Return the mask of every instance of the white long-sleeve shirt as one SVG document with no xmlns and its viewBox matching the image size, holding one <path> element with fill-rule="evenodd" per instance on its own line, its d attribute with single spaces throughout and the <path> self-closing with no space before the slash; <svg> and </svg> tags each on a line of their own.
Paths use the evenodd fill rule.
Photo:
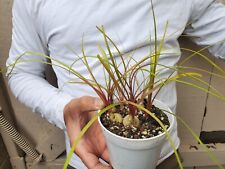
<svg viewBox="0 0 225 169">
<path fill-rule="evenodd" d="M 13 7 L 13 25 L 12 44 L 7 62 L 7 65 L 12 64 L 17 58 L 21 54 L 26 51 L 33 51 L 48 54 L 57 59 L 70 65 L 77 57 L 68 47 L 72 48 L 77 54 L 81 56 L 81 41 L 84 36 L 85 51 L 87 55 L 95 55 L 99 52 L 97 46 L 99 44 L 105 44 L 101 34 L 95 27 L 103 25 L 107 33 L 114 41 L 124 55 L 131 54 L 137 59 L 145 56 L 149 51 L 149 45 L 154 46 L 154 41 L 151 45 L 149 36 L 154 37 L 154 32 L 153 19 L 151 9 L 151 5 L 149 0 L 108 0 L 104 1 L 100 0 L 84 0 L 80 1 L 76 0 L 14 0 Z M 219 2 L 212 0 L 153 0 L 155 14 L 157 21 L 157 34 L 159 39 L 164 33 L 166 22 L 168 21 L 167 37 L 164 44 L 163 49 L 166 53 L 174 53 L 172 54 L 163 54 L 160 58 L 159 63 L 169 66 L 174 66 L 178 61 L 181 53 L 177 39 L 183 33 L 192 36 L 194 41 L 200 45 L 213 45 L 210 50 L 216 57 L 225 58 L 225 43 L 217 43 L 225 39 L 225 7 Z M 89 87 L 77 84 L 68 84 L 64 83 L 74 78 L 69 72 L 53 65 L 53 68 L 57 77 L 59 89 L 52 86 L 44 79 L 45 64 L 34 62 L 18 63 L 13 70 L 13 74 L 9 79 L 9 84 L 13 92 L 17 98 L 28 106 L 32 108 L 34 112 L 38 112 L 50 122 L 65 130 L 65 125 L 63 117 L 63 111 L 64 107 L 72 98 L 76 98 L 85 95 L 96 95 Z M 167 104 L 175 113 L 176 103 L 176 93 L 175 84 L 171 83 L 162 89 L 157 98 Z M 100 67 L 94 63 L 90 63 L 94 74 L 101 82 L 104 78 Z M 168 143 L 163 148 L 159 162 L 168 157 L 173 152 Z M 71 161 L 71 165 L 79 169 L 86 168 L 75 154 Z M 85 76 L 88 74 L 81 62 L 77 62 L 73 68 L 81 73 Z M 177 136 L 176 125 L 172 132 L 172 138 L 178 148 L 179 140 Z M 26 59 L 36 59 L 40 61 L 45 61 L 43 57 L 25 55 L 21 58 Z M 171 73 L 169 69 L 161 72 L 160 77 L 166 77 Z M 67 152 L 70 146 L 66 134 Z"/>
</svg>

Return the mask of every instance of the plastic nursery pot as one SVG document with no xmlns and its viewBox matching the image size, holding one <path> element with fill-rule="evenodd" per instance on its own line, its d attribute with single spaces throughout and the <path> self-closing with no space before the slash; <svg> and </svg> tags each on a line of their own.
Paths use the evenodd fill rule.
<svg viewBox="0 0 225 169">
<path fill-rule="evenodd" d="M 161 149 L 164 142 L 167 141 L 166 137 L 165 132 L 159 135 L 150 138 L 144 139 L 131 139 L 122 137 L 115 134 L 107 130 L 102 124 L 99 116 L 98 120 L 103 130 L 104 135 L 106 139 L 107 144 L 109 151 L 110 158 L 114 169 L 155 169 L 156 167 L 157 162 L 160 156 Z M 174 126 L 175 116 L 172 115 L 167 112 L 164 112 L 168 117 L 170 123 L 170 127 L 168 129 L 169 135 L 171 132 L 171 130 Z M 161 102 L 155 99 L 154 104 L 155 106 L 163 110 L 171 111 L 168 107 Z"/>
</svg>

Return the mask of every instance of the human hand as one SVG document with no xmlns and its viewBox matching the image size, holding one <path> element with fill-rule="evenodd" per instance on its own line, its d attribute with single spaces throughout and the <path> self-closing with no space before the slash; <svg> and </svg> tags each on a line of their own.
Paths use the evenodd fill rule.
<svg viewBox="0 0 225 169">
<path fill-rule="evenodd" d="M 69 138 L 70 138 L 70 144 L 72 145 L 76 138 L 78 134 L 81 130 L 94 115 L 96 112 L 94 111 L 101 109 L 104 105 L 100 99 L 93 97 L 88 96 L 84 96 L 76 99 L 74 99 L 67 104 L 64 109 L 64 118 Z M 88 130 L 83 137 L 77 146 L 75 152 L 89 169 L 111 169 L 112 167 L 104 165 L 99 161 L 99 158 L 102 158 L 104 160 L 109 162 L 109 158 L 108 151 L 107 149 L 105 140 L 101 129 L 100 126 L 97 121 L 88 129 Z"/>
</svg>

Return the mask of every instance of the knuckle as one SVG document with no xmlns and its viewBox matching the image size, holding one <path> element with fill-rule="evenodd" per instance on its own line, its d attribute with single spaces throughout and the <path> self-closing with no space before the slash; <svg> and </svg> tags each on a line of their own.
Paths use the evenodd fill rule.
<svg viewBox="0 0 225 169">
<path fill-rule="evenodd" d="M 87 109 L 93 107 L 95 105 L 95 101 L 94 97 L 88 96 L 82 96 L 81 98 L 80 96 L 79 105 L 77 105 L 83 109 Z"/>
</svg>

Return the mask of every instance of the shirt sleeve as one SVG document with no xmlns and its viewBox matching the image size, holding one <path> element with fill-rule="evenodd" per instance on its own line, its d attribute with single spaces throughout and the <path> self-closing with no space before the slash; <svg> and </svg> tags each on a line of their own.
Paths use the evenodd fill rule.
<svg viewBox="0 0 225 169">
<path fill-rule="evenodd" d="M 193 0 L 192 13 L 191 17 L 190 18 L 190 23 L 191 23 L 186 29 L 184 33 L 190 36 L 196 44 L 201 45 L 208 46 L 212 46 L 209 48 L 209 52 L 213 54 L 214 56 L 218 58 L 225 59 L 225 5 L 220 2 L 217 0 Z"/>
<path fill-rule="evenodd" d="M 14 0 L 12 14 L 13 12 L 13 16 L 12 20 L 13 24 L 12 37 L 12 42 L 8 60 L 7 59 L 6 65 L 8 68 L 8 82 L 11 89 L 15 96 L 23 103 L 27 106 L 31 108 L 34 112 L 38 112 L 45 118 L 50 122 L 62 129 L 65 129 L 65 126 L 63 114 L 63 110 L 65 106 L 73 97 L 57 88 L 56 88 L 51 85 L 45 80 L 44 73 L 46 65 L 42 63 L 47 61 L 44 57 L 26 54 L 20 57 L 19 56 L 26 51 L 30 51 L 47 54 L 47 50 L 46 45 L 42 42 L 40 37 L 33 22 L 35 18 L 33 18 L 28 5 L 28 0 Z M 14 67 L 11 66 L 16 63 Z M 29 60 L 33 60 L 30 63 Z"/>
</svg>

